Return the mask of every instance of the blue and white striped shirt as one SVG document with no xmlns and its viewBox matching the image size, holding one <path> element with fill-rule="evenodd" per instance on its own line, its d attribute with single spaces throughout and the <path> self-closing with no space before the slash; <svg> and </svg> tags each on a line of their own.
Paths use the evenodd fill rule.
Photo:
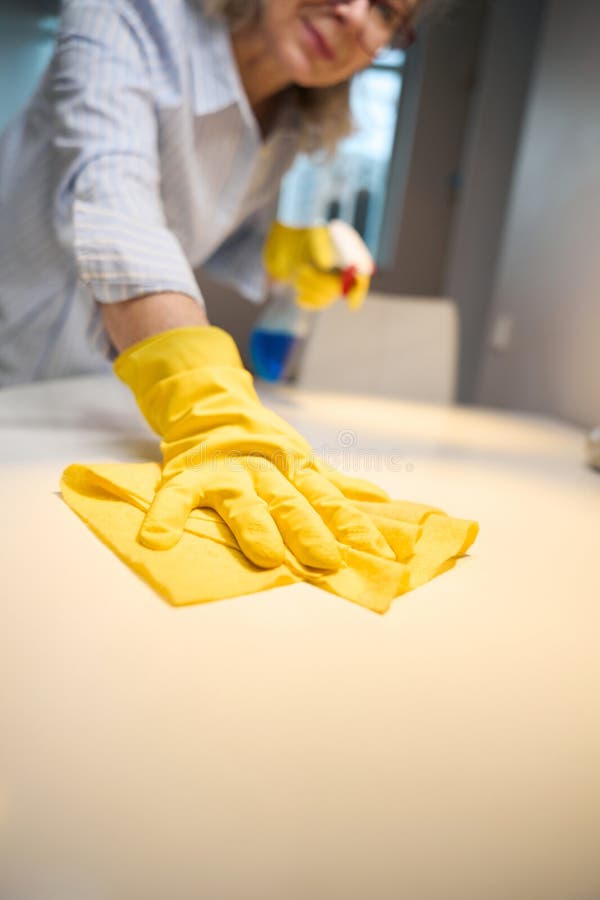
<svg viewBox="0 0 600 900">
<path fill-rule="evenodd" d="M 222 23 L 204 15 L 196 0 L 66 0 L 54 57 L 30 105 L 0 138 L 0 384 L 108 369 L 110 346 L 97 302 L 116 302 L 150 292 L 177 290 L 203 302 L 193 271 L 202 264 L 211 274 L 236 286 L 250 300 L 260 300 L 265 285 L 260 252 L 280 179 L 292 161 L 298 145 L 297 111 L 290 105 L 269 138 L 264 142 L 239 78 L 228 31 Z"/>
</svg>

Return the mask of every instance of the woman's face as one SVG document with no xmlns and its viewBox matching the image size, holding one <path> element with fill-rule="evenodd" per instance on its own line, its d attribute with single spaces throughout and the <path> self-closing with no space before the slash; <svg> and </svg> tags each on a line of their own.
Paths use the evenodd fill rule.
<svg viewBox="0 0 600 900">
<path fill-rule="evenodd" d="M 376 4 L 368 0 L 328 0 L 267 0 L 262 24 L 271 52 L 289 80 L 305 87 L 322 87 L 340 83 L 369 65 L 376 52 L 388 43 L 398 25 L 409 20 L 418 0 L 391 0 Z"/>
</svg>

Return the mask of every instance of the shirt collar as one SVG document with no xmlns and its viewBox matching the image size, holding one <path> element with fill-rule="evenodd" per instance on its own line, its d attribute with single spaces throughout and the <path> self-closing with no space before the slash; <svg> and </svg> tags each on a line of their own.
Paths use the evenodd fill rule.
<svg viewBox="0 0 600 900">
<path fill-rule="evenodd" d="M 192 99 L 194 114 L 200 116 L 218 112 L 232 106 L 237 106 L 247 126 L 254 134 L 258 143 L 262 143 L 259 126 L 244 89 L 233 50 L 231 35 L 225 23 L 218 18 L 207 16 L 195 2 L 187 2 L 187 6 Z M 296 94 L 293 89 L 287 92 L 273 132 L 296 138 L 300 130 L 300 114 Z"/>
<path fill-rule="evenodd" d="M 193 106 L 195 114 L 200 116 L 217 112 L 236 104 L 245 119 L 257 125 L 242 84 L 234 54 L 230 33 L 225 23 L 220 19 L 207 16 L 195 2 L 187 2 L 188 13 L 189 49 Z"/>
</svg>

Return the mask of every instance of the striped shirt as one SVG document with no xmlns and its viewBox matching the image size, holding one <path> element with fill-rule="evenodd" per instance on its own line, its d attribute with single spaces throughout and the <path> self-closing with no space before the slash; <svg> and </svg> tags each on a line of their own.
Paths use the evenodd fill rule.
<svg viewBox="0 0 600 900">
<path fill-rule="evenodd" d="M 225 24 L 203 14 L 197 0 L 65 0 L 55 53 L 31 103 L 0 137 L 0 385 L 109 369 L 111 349 L 98 306 L 157 291 L 182 292 L 203 303 L 193 270 L 202 265 L 212 275 L 231 284 L 250 300 L 261 300 L 264 289 L 261 250 L 280 179 L 293 160 L 298 144 L 298 114 L 293 104 L 286 108 L 268 138 L 264 141 L 242 86 Z"/>
</svg>

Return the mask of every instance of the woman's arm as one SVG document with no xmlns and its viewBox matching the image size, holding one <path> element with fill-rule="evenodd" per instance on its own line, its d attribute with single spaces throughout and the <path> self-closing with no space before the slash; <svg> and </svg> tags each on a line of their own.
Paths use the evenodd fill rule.
<svg viewBox="0 0 600 900">
<path fill-rule="evenodd" d="M 132 345 L 154 335 L 174 328 L 192 326 L 206 326 L 210 324 L 205 312 L 190 296 L 181 293 L 161 292 L 137 297 L 117 303 L 102 304 L 104 325 L 115 348 L 121 353 Z"/>
<path fill-rule="evenodd" d="M 55 196 L 55 224 L 58 241 L 72 253 L 80 280 L 103 307 L 107 329 L 117 349 L 169 327 L 205 322 L 202 297 L 191 266 L 177 235 L 170 227 L 162 202 L 159 122 L 155 80 L 149 60 L 159 53 L 151 28 L 138 9 L 139 4 L 89 0 L 84 3 L 66 3 L 48 84 L 55 118 L 52 165 L 57 177 Z"/>
</svg>

